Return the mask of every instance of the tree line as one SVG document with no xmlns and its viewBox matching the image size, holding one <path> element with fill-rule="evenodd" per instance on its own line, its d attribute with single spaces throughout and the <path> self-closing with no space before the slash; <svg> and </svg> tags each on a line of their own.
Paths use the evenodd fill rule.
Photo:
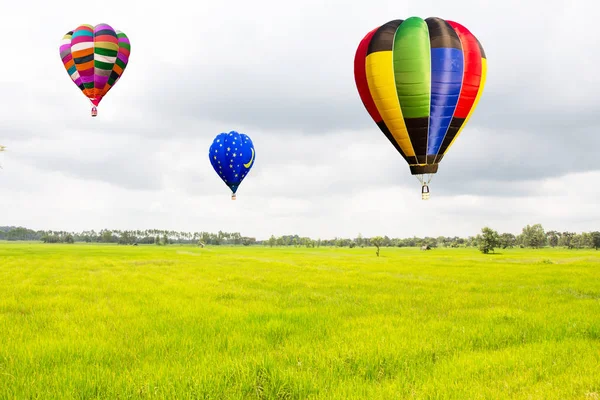
<svg viewBox="0 0 600 400">
<path fill-rule="evenodd" d="M 154 244 L 158 245 L 181 244 L 226 245 L 251 245 L 256 243 L 256 238 L 243 236 L 239 233 L 230 233 L 221 231 L 217 233 L 203 232 L 183 232 L 153 229 L 145 230 L 117 230 L 103 229 L 99 231 L 92 230 L 79 232 L 74 232 L 47 230 L 34 230 L 22 227 L 0 227 L 0 240 L 15 241 L 41 241 L 45 243 L 73 243 L 77 242 L 96 243 L 110 243 L 127 245 L 136 244 Z"/>
<path fill-rule="evenodd" d="M 110 243 L 126 245 L 141 244 L 167 245 L 174 244 L 221 245 L 236 245 L 289 246 L 313 248 L 318 247 L 376 247 L 378 251 L 382 247 L 422 247 L 426 248 L 447 247 L 453 248 L 464 247 L 478 247 L 484 254 L 499 248 L 505 249 L 515 247 L 527 248 L 554 247 L 565 247 L 570 249 L 589 248 L 599 249 L 600 245 L 600 232 L 587 232 L 577 233 L 573 232 L 545 231 L 541 224 L 523 227 L 521 234 L 500 233 L 488 227 L 484 227 L 479 235 L 464 237 L 455 236 L 392 238 L 385 236 L 364 237 L 360 234 L 353 238 L 316 239 L 294 235 L 272 236 L 265 240 L 258 240 L 254 237 L 243 236 L 238 232 L 183 232 L 153 229 L 141 230 L 113 230 L 107 229 L 76 232 L 45 230 L 34 230 L 21 227 L 0 227 L 0 240 L 17 241 L 41 241 L 45 243 L 73 243 L 77 242 L 98 243 Z"/>
<path fill-rule="evenodd" d="M 504 249 L 517 246 L 524 248 L 540 248 L 548 246 L 553 247 L 564 247 L 570 249 L 593 248 L 597 250 L 600 248 L 600 231 L 578 233 L 565 231 L 561 232 L 553 230 L 546 232 L 541 224 L 535 224 L 524 227 L 521 234 L 516 236 L 509 233 L 504 233 L 500 234 L 496 231 L 489 227 L 483 227 L 481 233 L 476 236 L 477 245 L 482 253 L 494 252 L 496 248 L 500 248 Z"/>
</svg>

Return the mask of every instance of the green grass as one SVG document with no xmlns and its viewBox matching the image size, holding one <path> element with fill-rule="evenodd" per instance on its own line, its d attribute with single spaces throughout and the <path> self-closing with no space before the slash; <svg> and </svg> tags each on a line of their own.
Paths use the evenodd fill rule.
<svg viewBox="0 0 600 400">
<path fill-rule="evenodd" d="M 498 255 L 484 255 L 473 249 L 382 249 L 379 259 L 372 249 L 230 248 L 82 245 L 0 244 L 0 399 L 124 399 L 128 398 L 219 399 L 600 399 L 600 252 L 583 250 L 503 250 Z"/>
</svg>

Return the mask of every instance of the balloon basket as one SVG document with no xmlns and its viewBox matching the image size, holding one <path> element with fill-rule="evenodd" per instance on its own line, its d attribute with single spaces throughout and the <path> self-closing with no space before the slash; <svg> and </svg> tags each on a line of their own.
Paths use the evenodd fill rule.
<svg viewBox="0 0 600 400">
<path fill-rule="evenodd" d="M 98 112 L 96 107 L 94 107 L 96 106 L 92 107 L 91 111 L 91 115 L 92 117 L 96 117 Z"/>
<path fill-rule="evenodd" d="M 236 194 L 234 193 L 232 193 L 231 198 L 232 200 L 236 200 Z"/>
<path fill-rule="evenodd" d="M 430 198 L 430 194 L 428 185 L 424 184 L 422 187 L 422 200 L 427 200 Z"/>
</svg>

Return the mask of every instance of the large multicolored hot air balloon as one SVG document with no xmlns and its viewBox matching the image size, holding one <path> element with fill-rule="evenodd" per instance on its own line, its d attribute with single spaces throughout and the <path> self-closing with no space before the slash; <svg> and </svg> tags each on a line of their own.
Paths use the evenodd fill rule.
<svg viewBox="0 0 600 400">
<path fill-rule="evenodd" d="M 252 140 L 245 134 L 241 134 L 235 131 L 227 133 L 224 132 L 217 135 L 210 146 L 209 153 L 210 161 L 214 169 L 220 177 L 232 191 L 232 200 L 236 200 L 236 192 L 243 179 L 245 178 L 254 164 L 256 155 Z"/>
<path fill-rule="evenodd" d="M 361 100 L 370 115 L 385 135 L 408 163 L 411 171 L 421 182 L 423 199 L 429 198 L 429 183 L 432 175 L 437 172 L 439 163 L 457 138 L 472 114 L 481 96 L 486 78 L 486 55 L 478 39 L 466 28 L 458 23 L 437 18 L 411 17 L 405 20 L 393 20 L 369 32 L 361 41 L 356 52 L 354 66 L 355 81 Z M 424 174 L 430 174 L 426 180 Z"/>
<path fill-rule="evenodd" d="M 131 49 L 129 39 L 123 32 L 117 31 L 107 24 L 100 24 L 95 26 L 84 24 L 67 33 L 63 38 L 60 47 L 60 57 L 71 79 L 91 102 L 93 106 L 91 114 L 94 118 L 97 114 L 97 107 L 103 98 L 121 77 L 128 63 Z"/>
</svg>

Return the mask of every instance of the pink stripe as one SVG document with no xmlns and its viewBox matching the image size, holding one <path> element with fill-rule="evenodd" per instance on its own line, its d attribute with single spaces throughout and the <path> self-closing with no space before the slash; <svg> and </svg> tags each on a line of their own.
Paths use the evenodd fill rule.
<svg viewBox="0 0 600 400">
<path fill-rule="evenodd" d="M 106 30 L 106 29 L 110 30 L 114 32 L 114 30 L 110 25 L 104 24 L 98 24 L 94 29 L 94 33 L 95 33 L 101 30 Z"/>
<path fill-rule="evenodd" d="M 91 77 L 93 80 L 94 72 L 94 68 L 90 68 L 83 71 L 79 71 L 80 76 L 82 76 L 82 78 L 86 78 Z"/>
<path fill-rule="evenodd" d="M 98 76 L 95 79 L 95 88 L 100 89 L 104 88 L 104 87 L 108 81 L 108 78 L 110 77 Z"/>
<path fill-rule="evenodd" d="M 126 64 L 128 63 L 128 56 L 123 53 L 122 54 L 120 50 L 117 56 L 117 57 Z"/>
<path fill-rule="evenodd" d="M 73 46 L 75 44 L 86 42 L 93 42 L 93 37 L 85 36 L 79 36 L 71 40 L 71 46 Z"/>
</svg>

